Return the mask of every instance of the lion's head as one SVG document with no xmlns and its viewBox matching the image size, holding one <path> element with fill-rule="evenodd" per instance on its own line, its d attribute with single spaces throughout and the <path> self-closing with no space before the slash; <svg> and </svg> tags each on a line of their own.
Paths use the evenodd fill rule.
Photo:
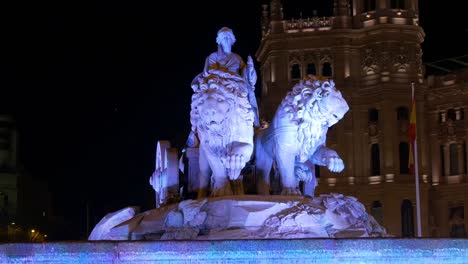
<svg viewBox="0 0 468 264">
<path fill-rule="evenodd" d="M 253 127 L 253 121 L 254 115 L 246 93 L 240 84 L 233 82 L 226 84 L 224 80 L 213 78 L 215 79 L 209 79 L 198 88 L 192 97 L 191 114 L 192 131 L 197 131 L 202 140 L 204 139 L 209 141 L 210 146 L 224 147 L 229 143 L 232 132 L 240 127 Z"/>
<path fill-rule="evenodd" d="M 325 136 L 327 129 L 335 124 L 344 117 L 349 108 L 347 103 L 342 96 L 341 92 L 336 89 L 333 81 L 323 81 L 319 80 L 314 76 L 309 76 L 294 87 L 292 91 L 288 93 L 286 97 L 282 102 L 279 108 L 279 118 L 284 119 L 298 126 L 298 141 L 305 147 L 301 149 L 301 159 L 306 157 L 311 153 L 307 153 L 314 148 L 321 137 Z"/>
<path fill-rule="evenodd" d="M 325 125 L 326 127 L 330 127 L 338 122 L 346 113 L 349 109 L 349 106 L 342 96 L 341 92 L 336 89 L 333 81 L 320 81 L 314 76 L 309 76 L 298 84 L 294 86 L 292 91 L 287 94 L 280 107 L 282 110 L 282 115 L 286 115 L 293 121 L 298 124 L 320 121 L 321 125 Z"/>
</svg>

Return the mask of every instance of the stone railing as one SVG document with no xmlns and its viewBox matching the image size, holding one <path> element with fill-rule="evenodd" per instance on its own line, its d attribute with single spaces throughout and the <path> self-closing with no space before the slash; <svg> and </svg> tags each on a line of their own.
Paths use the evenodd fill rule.
<svg viewBox="0 0 468 264">
<path fill-rule="evenodd" d="M 313 18 L 300 19 L 296 20 L 292 19 L 290 20 L 286 20 L 286 30 L 288 31 L 303 30 L 328 30 L 332 28 L 333 24 L 334 17 L 311 17 Z"/>
<path fill-rule="evenodd" d="M 0 263 L 148 263 L 237 263 L 241 262 L 286 264 L 293 263 L 354 263 L 357 259 L 362 263 L 395 263 L 466 263 L 468 256 L 468 240 L 458 238 L 454 239 L 410 238 L 362 238 L 358 239 L 277 239 L 239 240 L 197 241 L 157 241 L 119 242 L 112 241 L 92 242 L 81 241 L 38 243 L 5 243 L 0 245 Z"/>
</svg>

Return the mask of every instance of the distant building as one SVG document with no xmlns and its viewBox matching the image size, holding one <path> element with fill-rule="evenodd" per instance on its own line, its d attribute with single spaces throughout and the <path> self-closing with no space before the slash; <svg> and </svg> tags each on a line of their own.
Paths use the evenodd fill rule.
<svg viewBox="0 0 468 264">
<path fill-rule="evenodd" d="M 346 168 L 341 174 L 332 174 L 322 167 L 316 194 L 334 192 L 355 196 L 365 205 L 370 213 L 395 236 L 411 237 L 416 235 L 416 205 L 414 176 L 410 175 L 408 162 L 409 152 L 408 126 L 411 107 L 411 83 L 415 82 L 416 94 L 422 237 L 454 237 L 467 236 L 468 222 L 464 217 L 468 209 L 467 143 L 468 137 L 468 118 L 464 118 L 464 110 L 468 108 L 468 71 L 425 78 L 421 45 L 426 34 L 418 24 L 418 2 L 414 0 L 334 0 L 334 16 L 303 18 L 297 20 L 285 19 L 280 1 L 274 0 L 264 7 L 262 21 L 262 40 L 256 56 L 260 63 L 262 80 L 261 115 L 270 121 L 276 108 L 294 84 L 308 74 L 332 77 L 351 107 L 344 119 L 328 131 L 328 145 L 337 150 L 345 162 Z"/>
<path fill-rule="evenodd" d="M 45 182 L 30 175 L 19 165 L 18 158 L 18 134 L 16 122 L 10 115 L 0 115 L 0 241 L 40 241 L 44 239 L 43 235 L 49 229 L 48 224 L 51 219 L 51 199 Z"/>
<path fill-rule="evenodd" d="M 16 124 L 10 116 L 4 115 L 0 115 L 0 224 L 6 224 L 10 221 L 15 221 L 17 216 L 18 204 L 18 193 L 19 173 L 17 161 L 18 152 Z"/>
</svg>

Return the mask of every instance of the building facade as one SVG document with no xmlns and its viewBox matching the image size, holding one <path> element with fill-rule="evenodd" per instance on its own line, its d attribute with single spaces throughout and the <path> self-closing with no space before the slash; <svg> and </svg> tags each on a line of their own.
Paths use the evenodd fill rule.
<svg viewBox="0 0 468 264">
<path fill-rule="evenodd" d="M 0 224 L 5 225 L 16 219 L 18 206 L 18 196 L 19 174 L 17 159 L 18 153 L 16 123 L 9 115 L 0 115 Z"/>
<path fill-rule="evenodd" d="M 455 237 L 466 236 L 468 224 L 464 217 L 468 202 L 468 188 L 466 144 L 468 124 L 462 113 L 468 103 L 467 71 L 452 75 L 424 77 L 421 45 L 425 36 L 424 30 L 418 25 L 418 0 L 334 0 L 334 17 L 314 17 L 296 20 L 284 18 L 280 0 L 274 0 L 263 6 L 262 23 L 262 38 L 256 57 L 259 62 L 262 79 L 261 90 L 261 116 L 268 121 L 272 118 L 278 105 L 293 85 L 308 74 L 324 76 L 332 78 L 350 106 L 350 110 L 340 122 L 329 130 L 327 144 L 338 151 L 345 163 L 345 170 L 338 174 L 328 172 L 324 167 L 320 169 L 319 185 L 316 190 L 316 195 L 332 192 L 355 196 L 364 204 L 372 215 L 395 236 L 409 237 L 417 235 L 417 226 L 415 180 L 409 169 L 409 114 L 411 110 L 411 87 L 414 82 L 417 114 L 418 159 L 422 237 Z"/>
</svg>

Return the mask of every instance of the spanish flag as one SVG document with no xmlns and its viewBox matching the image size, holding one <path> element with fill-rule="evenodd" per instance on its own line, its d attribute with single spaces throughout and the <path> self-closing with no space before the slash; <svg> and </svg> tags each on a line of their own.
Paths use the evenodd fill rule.
<svg viewBox="0 0 468 264">
<path fill-rule="evenodd" d="M 414 81 L 412 84 L 412 102 L 410 118 L 409 131 L 410 148 L 409 149 L 409 159 L 410 173 L 414 175 L 414 165 L 415 167 L 414 160 L 414 154 L 415 152 L 414 147 L 417 133 L 416 126 L 416 108 L 414 90 Z"/>
</svg>

